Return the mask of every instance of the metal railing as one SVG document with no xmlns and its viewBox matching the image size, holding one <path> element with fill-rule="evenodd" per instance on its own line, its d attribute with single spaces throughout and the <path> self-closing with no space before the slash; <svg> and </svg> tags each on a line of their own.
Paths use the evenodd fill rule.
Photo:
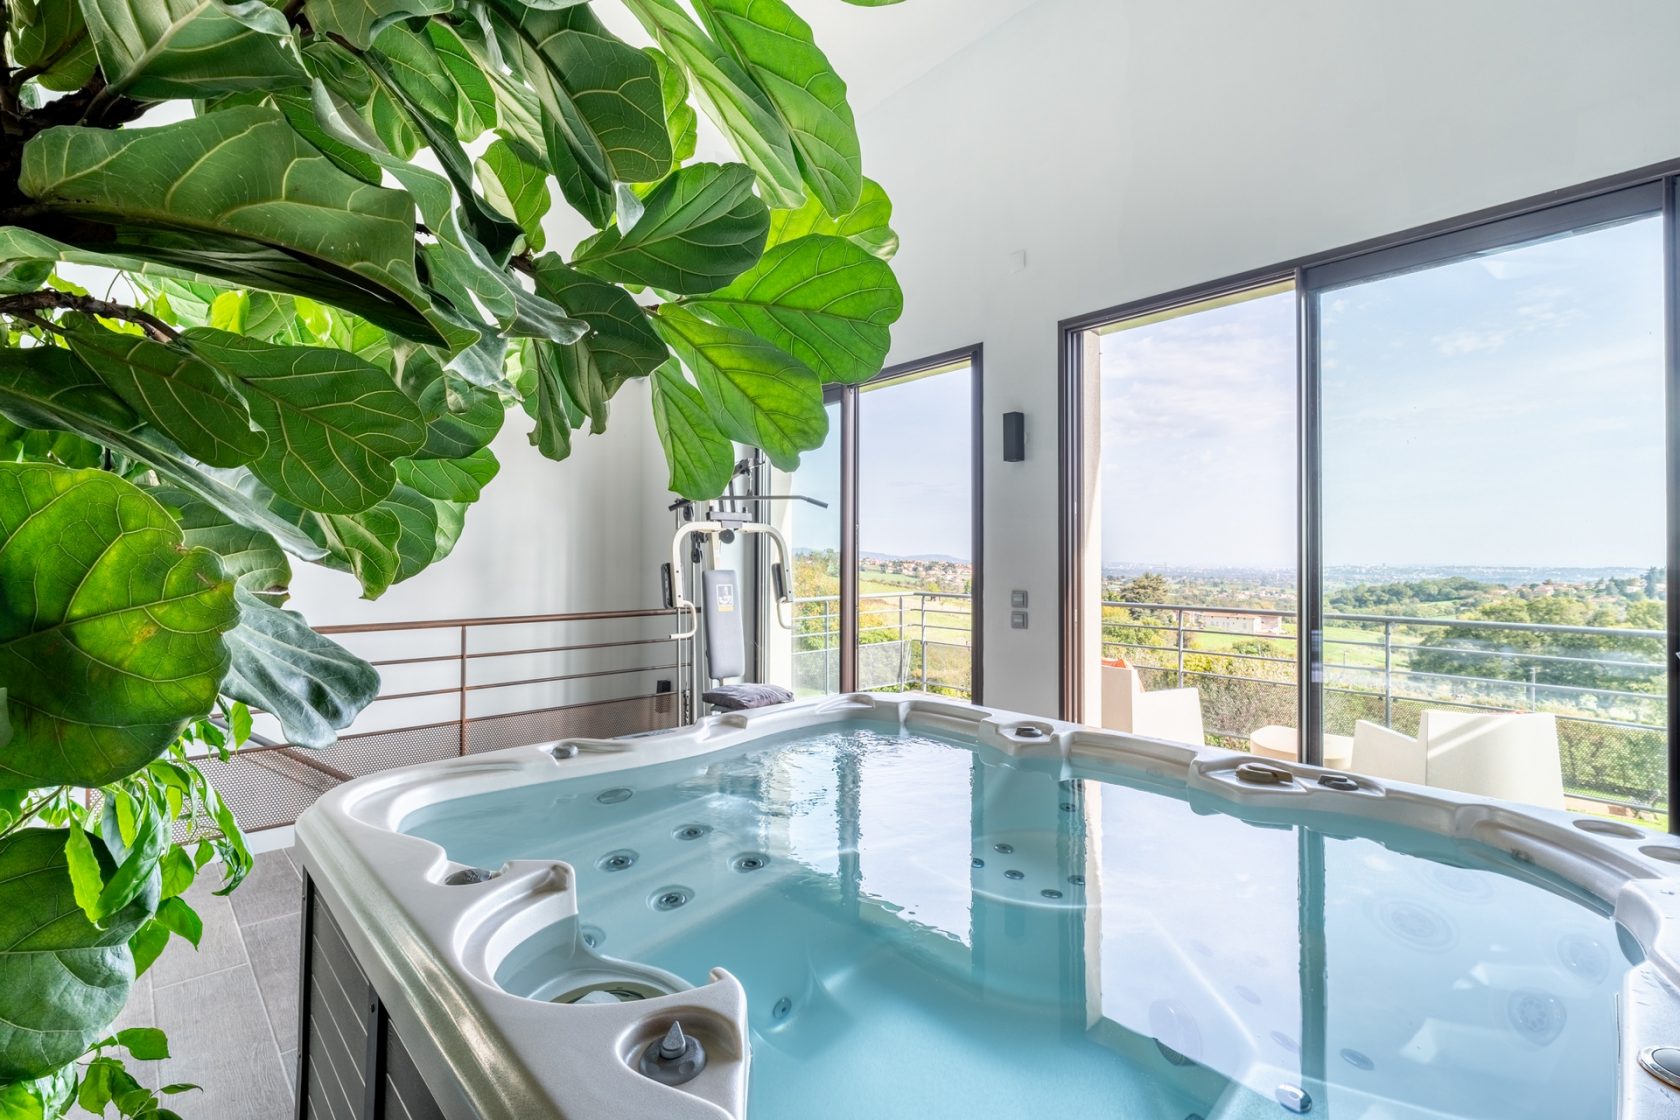
<svg viewBox="0 0 1680 1120">
<path fill-rule="evenodd" d="M 1346 734 L 1359 718 L 1413 732 L 1424 707 L 1497 712 L 1550 712 L 1558 718 L 1566 781 L 1573 796 L 1648 809 L 1662 797 L 1666 716 L 1662 650 L 1667 634 L 1658 630 L 1326 611 L 1322 658 L 1325 676 L 1325 731 Z M 1104 600 L 1103 654 L 1131 653 L 1141 670 L 1165 677 L 1178 687 L 1212 681 L 1218 695 L 1202 699 L 1211 738 L 1244 742 L 1254 727 L 1220 725 L 1240 704 L 1231 701 L 1247 692 L 1248 707 L 1288 710 L 1291 725 L 1298 682 L 1298 654 L 1271 652 L 1258 642 L 1296 646 L 1295 612 L 1275 609 Z M 1569 637 L 1609 646 L 1657 642 L 1654 660 L 1613 649 L 1568 648 Z M 1549 679 L 1548 670 L 1599 673 L 1600 680 L 1585 684 Z M 1247 649 L 1221 648 L 1203 636 L 1258 643 Z M 1552 643 L 1549 647 L 1523 648 L 1509 640 L 1516 635 Z M 1145 631 L 1131 640 L 1116 640 L 1115 631 Z M 1522 676 L 1496 674 L 1493 665 L 1516 668 Z M 1613 687 L 1605 678 L 1649 688 Z M 1272 694 L 1256 705 L 1253 695 L 1266 690 Z M 1331 635 L 1331 626 L 1354 634 Z"/>
<path fill-rule="evenodd" d="M 925 690 L 965 698 L 971 694 L 972 646 L 972 594 L 909 590 L 901 592 L 871 593 L 859 596 L 859 688 L 874 691 Z M 826 683 L 837 679 L 839 648 L 839 596 L 805 596 L 794 600 L 794 656 L 796 677 L 831 692 Z M 817 673 L 799 673 L 801 658 L 815 661 Z"/>
<path fill-rule="evenodd" d="M 211 773 L 248 832 L 288 824 L 323 792 L 344 781 L 379 770 L 569 736 L 604 737 L 677 725 L 677 696 L 670 689 L 677 667 L 672 611 L 662 608 L 380 623 L 318 627 L 381 670 L 382 689 L 376 698 L 331 748 L 312 750 L 258 738 Z M 500 702 L 513 688 L 527 691 Z"/>
</svg>

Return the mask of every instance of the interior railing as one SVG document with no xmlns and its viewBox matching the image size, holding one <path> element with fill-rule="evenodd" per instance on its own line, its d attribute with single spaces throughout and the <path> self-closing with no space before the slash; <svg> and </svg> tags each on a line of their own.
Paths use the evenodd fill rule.
<svg viewBox="0 0 1680 1120">
<path fill-rule="evenodd" d="M 677 726 L 675 618 L 666 608 L 326 626 L 317 628 L 379 668 L 383 682 L 379 696 L 330 748 L 313 750 L 288 744 L 273 721 L 259 715 L 255 739 L 226 762 L 206 761 L 207 772 L 248 832 L 288 825 L 323 793 L 342 782 L 375 771 L 568 737 L 606 737 Z"/>
</svg>

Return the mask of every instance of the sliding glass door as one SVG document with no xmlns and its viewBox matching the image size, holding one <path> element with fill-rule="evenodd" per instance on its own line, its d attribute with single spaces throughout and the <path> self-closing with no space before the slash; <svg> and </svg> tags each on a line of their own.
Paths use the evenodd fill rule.
<svg viewBox="0 0 1680 1120">
<path fill-rule="evenodd" d="M 773 492 L 790 496 L 788 500 L 771 503 L 770 517 L 787 540 L 792 556 L 791 590 L 795 599 L 789 631 L 770 619 L 762 630 L 767 654 L 766 679 L 790 688 L 800 697 L 840 692 L 840 611 L 842 523 L 842 417 L 838 399 L 826 405 L 830 433 L 822 447 L 805 453 L 796 472 L 773 474 Z"/>
<path fill-rule="evenodd" d="M 1669 175 L 1469 223 L 1064 323 L 1064 713 L 1091 723 L 1494 798 L 1587 812 L 1672 831 L 1679 613 L 1670 603 L 1670 572 L 1680 556 L 1680 219 L 1680 179 Z"/>
<path fill-rule="evenodd" d="M 970 700 L 979 693 L 979 500 L 981 481 L 977 424 L 980 387 L 979 353 L 975 349 L 889 370 L 862 385 L 830 387 L 829 436 L 823 447 L 804 456 L 796 472 L 772 472 L 774 492 L 819 499 L 827 508 L 800 501 L 777 501 L 774 515 L 793 552 L 794 630 L 765 629 L 766 677 L 804 696 L 852 690 L 931 692 Z"/>
<path fill-rule="evenodd" d="M 1091 541 L 1100 548 L 1101 622 L 1099 685 L 1087 696 L 1083 720 L 1106 727 L 1165 739 L 1248 749 L 1255 746 L 1293 756 L 1297 749 L 1297 642 L 1296 301 L 1292 283 L 1263 285 L 1094 327 L 1085 343 L 1097 362 L 1100 447 L 1092 501 Z"/>
<path fill-rule="evenodd" d="M 879 378 L 861 387 L 857 400 L 858 586 L 858 687 L 862 689 L 928 691 L 967 699 L 973 695 L 977 493 L 974 419 L 977 372 L 971 360 L 964 360 Z"/>
<path fill-rule="evenodd" d="M 1618 200 L 1455 236 L 1325 269 L 1310 294 L 1318 391 L 1318 633 L 1313 668 L 1324 764 L 1529 802 L 1661 821 L 1667 792 L 1667 512 L 1663 227 L 1658 195 L 1644 192 Z"/>
</svg>

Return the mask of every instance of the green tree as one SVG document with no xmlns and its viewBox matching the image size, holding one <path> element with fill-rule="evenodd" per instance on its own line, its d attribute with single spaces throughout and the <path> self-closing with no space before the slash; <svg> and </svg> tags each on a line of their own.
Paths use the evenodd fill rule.
<svg viewBox="0 0 1680 1120">
<path fill-rule="evenodd" d="M 612 397 L 631 379 L 647 379 L 674 491 L 706 499 L 723 489 L 743 442 L 788 470 L 825 436 L 822 384 L 862 380 L 881 366 L 900 307 L 886 194 L 864 175 L 845 85 L 784 0 L 695 0 L 696 20 L 673 0 L 624 0 L 655 45 L 641 50 L 613 36 L 586 3 L 495 0 L 0 0 L 0 757 L 0 1115 L 60 1116 L 70 1104 L 165 1120 L 175 1114 L 125 1070 L 121 1057 L 158 1058 L 168 1044 L 153 1031 L 106 1033 L 134 982 L 173 936 L 196 941 L 199 925 L 181 892 L 218 855 L 230 891 L 250 865 L 235 820 L 191 759 L 194 749 L 236 750 L 257 707 L 277 717 L 294 745 L 324 747 L 378 692 L 378 675 L 283 607 L 297 561 L 349 571 L 371 599 L 446 556 L 498 464 L 489 447 L 511 405 L 524 408 L 542 454 L 563 460 L 578 433 L 603 431 Z M 714 121 L 740 162 L 695 162 L 695 101 Z M 572 208 L 596 231 L 574 247 L 553 246 L 543 219 L 557 205 Z M 78 286 L 73 266 L 98 269 L 99 295 Z"/>
</svg>

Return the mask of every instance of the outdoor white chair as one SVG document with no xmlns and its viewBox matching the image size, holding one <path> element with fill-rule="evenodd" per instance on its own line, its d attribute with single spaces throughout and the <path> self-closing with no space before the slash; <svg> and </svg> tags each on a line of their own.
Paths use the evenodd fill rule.
<svg viewBox="0 0 1680 1120">
<path fill-rule="evenodd" d="M 1421 784 L 1426 782 L 1427 749 L 1423 740 L 1365 720 L 1359 720 L 1355 727 L 1350 769 L 1375 778 Z"/>
<path fill-rule="evenodd" d="M 1356 724 L 1351 769 L 1375 778 L 1411 782 L 1475 795 L 1516 801 L 1548 808 L 1564 809 L 1564 793 L 1555 717 L 1545 713 L 1470 713 L 1430 709 L 1422 714 L 1419 736 L 1413 737 L 1365 720 Z"/>
<path fill-rule="evenodd" d="M 1143 688 L 1140 671 L 1124 663 L 1116 664 L 1105 661 L 1102 668 L 1102 726 L 1108 729 L 1158 739 L 1201 746 L 1206 742 L 1202 710 L 1198 690 L 1193 687 L 1148 691 Z"/>
<path fill-rule="evenodd" d="M 1429 710 L 1422 714 L 1421 736 L 1428 746 L 1426 777 L 1431 786 L 1557 809 L 1565 808 L 1560 752 L 1554 715 L 1547 713 L 1482 714 Z"/>
</svg>

